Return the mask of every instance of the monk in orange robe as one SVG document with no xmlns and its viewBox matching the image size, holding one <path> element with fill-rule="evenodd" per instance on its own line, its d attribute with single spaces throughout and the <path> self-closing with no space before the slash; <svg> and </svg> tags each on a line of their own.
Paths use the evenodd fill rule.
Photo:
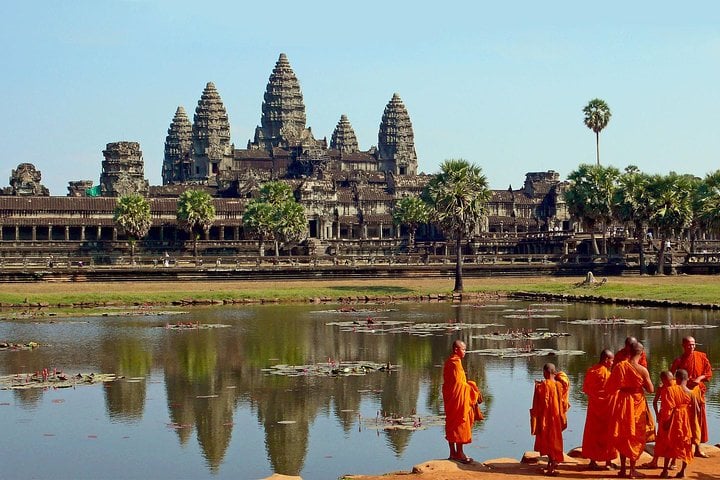
<svg viewBox="0 0 720 480">
<path fill-rule="evenodd" d="M 613 397 L 607 394 L 605 387 L 610 376 L 614 358 L 612 351 L 606 349 L 601 352 L 599 362 L 588 369 L 583 382 L 583 392 L 588 396 L 588 405 L 582 443 L 582 456 L 591 460 L 588 467 L 592 470 L 610 470 L 613 460 L 617 457 L 617 453 L 611 445 L 608 419 L 610 414 Z M 603 467 L 596 462 L 606 462 Z"/>
<path fill-rule="evenodd" d="M 548 457 L 548 464 L 544 474 L 555 477 L 558 473 L 556 469 L 558 464 L 564 460 L 564 453 L 562 433 L 567 426 L 567 410 L 569 406 L 567 402 L 568 390 L 562 381 L 556 381 L 556 367 L 551 363 L 546 363 L 543 368 L 544 381 L 535 381 L 532 407 L 530 411 L 531 421 L 531 434 L 535 435 L 534 450 Z"/>
<path fill-rule="evenodd" d="M 645 447 L 647 435 L 651 430 L 654 435 L 654 423 L 650 414 L 644 390 L 652 394 L 654 388 L 647 369 L 638 363 L 644 348 L 640 342 L 633 344 L 633 354 L 630 360 L 624 360 L 614 365 L 606 386 L 606 392 L 611 395 L 616 395 L 609 421 L 610 425 L 611 445 L 619 451 L 621 463 L 618 476 L 624 478 L 638 478 L 642 476 L 636 470 L 636 463 Z M 629 460 L 629 472 L 625 466 Z"/>
<path fill-rule="evenodd" d="M 700 406 L 700 412 L 699 419 L 701 431 L 701 435 L 699 440 L 695 446 L 695 456 L 707 459 L 707 455 L 700 451 L 700 443 L 708 442 L 708 433 L 706 407 L 705 393 L 707 389 L 706 383 L 712 378 L 712 367 L 705 353 L 696 350 L 696 343 L 693 337 L 689 336 L 682 339 L 683 354 L 674 360 L 669 370 L 674 373 L 679 369 L 686 370 L 689 376 L 687 386 L 691 390 L 698 386 L 700 394 L 698 398 Z"/>
<path fill-rule="evenodd" d="M 449 444 L 450 454 L 449 459 L 468 464 L 474 461 L 463 452 L 463 445 L 471 443 L 472 439 L 472 426 L 475 419 L 474 411 L 476 406 L 482 399 L 476 382 L 466 380 L 466 375 L 461 362 L 465 355 L 466 347 L 464 342 L 457 340 L 453 344 L 452 353 L 444 364 L 442 393 L 446 418 L 445 424 L 446 438 Z"/>
<path fill-rule="evenodd" d="M 675 379 L 673 375 L 670 371 L 662 371 L 660 375 L 661 380 L 657 387 L 653 401 L 653 409 L 655 413 L 655 418 L 659 423 L 660 415 L 660 411 L 659 406 L 662 399 L 666 394 L 667 388 L 675 384 Z M 666 431 L 658 427 L 656 435 L 655 446 L 653 457 L 651 461 L 641 466 L 641 468 L 658 468 L 658 461 L 659 457 L 658 450 L 663 450 L 662 444 L 667 441 Z M 673 468 L 675 464 L 675 459 L 671 459 L 670 468 Z"/>
<path fill-rule="evenodd" d="M 614 358 L 614 363 L 616 364 L 624 360 L 629 360 L 632 355 L 632 345 L 638 342 L 637 338 L 632 336 L 628 336 L 625 340 L 624 347 L 616 352 Z M 645 351 L 644 350 L 640 358 L 639 363 L 646 368 L 648 368 L 648 364 Z"/>
<path fill-rule="evenodd" d="M 688 379 L 688 373 L 682 369 L 678 369 L 675 374 L 676 383 L 666 388 L 663 393 L 658 423 L 658 439 L 656 443 L 656 449 L 657 455 L 665 457 L 664 466 L 659 478 L 667 478 L 670 459 L 680 459 L 682 463 L 681 470 L 676 474 L 676 478 L 684 478 L 686 467 L 693 457 L 693 450 L 700 434 L 700 429 L 697 421 L 699 406 L 696 395 L 687 387 Z"/>
</svg>

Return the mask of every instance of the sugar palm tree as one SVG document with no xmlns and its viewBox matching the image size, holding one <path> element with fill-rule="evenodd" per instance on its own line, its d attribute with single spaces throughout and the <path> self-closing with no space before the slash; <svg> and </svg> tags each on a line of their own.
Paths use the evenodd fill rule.
<svg viewBox="0 0 720 480">
<path fill-rule="evenodd" d="M 600 254 L 595 234 L 596 227 L 601 226 L 604 234 L 605 227 L 612 219 L 613 196 L 619 172 L 615 167 L 603 167 L 599 165 L 581 164 L 578 169 L 568 175 L 569 185 L 564 194 L 568 211 L 573 218 L 581 223 L 590 234 L 593 252 L 596 256 Z"/>
<path fill-rule="evenodd" d="M 127 236 L 131 251 L 131 263 L 135 265 L 135 245 L 138 240 L 146 236 L 152 224 L 150 204 L 142 195 L 136 194 L 130 194 L 119 197 L 114 213 L 114 221 L 120 230 Z"/>
<path fill-rule="evenodd" d="M 613 210 L 615 218 L 622 223 L 633 226 L 633 232 L 639 254 L 640 271 L 641 275 L 646 273 L 644 250 L 644 240 L 646 236 L 647 223 L 649 219 L 649 199 L 647 187 L 650 179 L 649 175 L 642 173 L 634 166 L 628 166 L 618 180 L 618 185 L 613 197 Z"/>
<path fill-rule="evenodd" d="M 596 137 L 596 143 L 597 165 L 600 165 L 599 144 L 599 134 L 608 124 L 611 116 L 611 112 L 606 102 L 603 100 L 596 98 L 591 100 L 583 109 L 585 125 L 595 133 Z"/>
<path fill-rule="evenodd" d="M 396 203 L 392 213 L 393 220 L 396 225 L 406 225 L 408 228 L 408 251 L 413 251 L 415 243 L 415 236 L 417 229 L 420 225 L 428 222 L 430 218 L 430 210 L 425 202 L 421 198 L 413 196 L 400 198 Z"/>
<path fill-rule="evenodd" d="M 197 242 L 201 232 L 207 232 L 214 221 L 216 212 L 212 197 L 207 192 L 200 190 L 187 190 L 178 197 L 176 217 L 181 227 L 190 233 L 193 239 L 193 248 L 196 259 L 198 254 L 197 247 Z"/>
<path fill-rule="evenodd" d="M 720 169 L 710 173 L 698 184 L 693 200 L 693 212 L 695 220 L 694 222 L 696 227 L 705 231 L 716 231 L 720 230 Z M 693 234 L 693 244 L 695 236 Z M 694 251 L 694 245 L 691 251 Z"/>
<path fill-rule="evenodd" d="M 672 172 L 666 176 L 655 175 L 649 180 L 648 188 L 650 203 L 650 213 L 649 222 L 658 232 L 661 240 L 658 255 L 658 274 L 664 274 L 665 258 L 665 246 L 674 232 L 682 230 L 689 227 L 692 220 L 692 183 L 689 177 Z"/>
<path fill-rule="evenodd" d="M 456 241 L 456 249 L 455 292 L 463 292 L 462 263 L 462 244 L 464 239 L 473 233 L 480 222 L 487 215 L 487 204 L 491 196 L 486 177 L 482 173 L 481 168 L 463 159 L 448 159 L 441 164 L 440 172 L 426 186 L 423 196 L 432 209 L 432 217 L 439 225 L 448 237 Z"/>
</svg>

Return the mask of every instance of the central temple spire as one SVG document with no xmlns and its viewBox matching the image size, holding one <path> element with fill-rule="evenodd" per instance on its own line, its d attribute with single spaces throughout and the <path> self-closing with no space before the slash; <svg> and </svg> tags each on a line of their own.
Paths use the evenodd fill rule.
<svg viewBox="0 0 720 480">
<path fill-rule="evenodd" d="M 252 147 L 270 150 L 276 147 L 290 147 L 295 146 L 312 137 L 311 133 L 306 127 L 306 117 L 304 101 L 298 80 L 285 54 L 281 53 L 269 78 L 262 106 L 261 126 L 256 128 L 255 137 Z"/>
</svg>

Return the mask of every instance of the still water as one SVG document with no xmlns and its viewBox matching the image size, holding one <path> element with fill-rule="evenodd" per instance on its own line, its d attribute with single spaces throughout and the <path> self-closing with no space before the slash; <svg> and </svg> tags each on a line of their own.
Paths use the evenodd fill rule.
<svg viewBox="0 0 720 480">
<path fill-rule="evenodd" d="M 468 378 L 477 380 L 484 394 L 486 421 L 475 428 L 473 442 L 465 451 L 476 459 L 519 457 L 532 447 L 528 418 L 533 380 L 541 378 L 542 365 L 550 360 L 569 374 L 572 382 L 569 428 L 564 434 L 566 451 L 581 443 L 586 402 L 581 390 L 583 375 L 605 346 L 617 350 L 627 335 L 637 336 L 646 346 L 653 380 L 681 353 L 681 337 L 692 334 L 715 366 L 720 364 L 720 312 L 656 308 L 646 309 L 587 304 L 546 304 L 506 301 L 485 304 L 411 303 L 387 305 L 355 305 L 356 312 L 340 312 L 335 305 L 264 305 L 192 309 L 181 314 L 125 315 L 37 320 L 5 320 L 0 323 L 0 341 L 41 343 L 34 351 L 0 351 L 0 375 L 56 368 L 68 373 L 113 372 L 125 378 L 108 384 L 51 390 L 0 390 L 0 478 L 258 479 L 276 472 L 311 479 L 335 479 L 346 473 L 371 474 L 410 468 L 423 460 L 447 457 L 443 426 L 433 426 L 429 419 L 441 413 L 442 364 L 454 339 L 461 338 L 469 345 L 465 364 Z M 398 365 L 397 369 L 358 376 L 272 376 L 266 369 L 277 364 L 304 365 L 341 360 L 360 360 Z M 377 429 L 376 417 L 381 413 L 407 416 L 416 414 L 427 428 L 415 431 Z M 710 442 L 720 441 L 718 392 L 720 381 L 713 379 L 708 390 Z M 554 349 L 558 353 L 533 356 L 489 355 L 483 349 Z M 542 340 L 508 339 L 502 334 L 527 331 L 566 333 Z M 164 327 L 179 322 L 225 325 L 221 328 L 180 331 Z"/>
</svg>

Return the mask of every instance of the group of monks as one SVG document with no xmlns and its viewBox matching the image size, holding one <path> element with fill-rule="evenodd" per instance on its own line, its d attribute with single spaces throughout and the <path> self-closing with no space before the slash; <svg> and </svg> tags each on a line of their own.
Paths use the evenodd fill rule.
<svg viewBox="0 0 720 480">
<path fill-rule="evenodd" d="M 647 466 L 658 468 L 658 456 L 664 459 L 660 478 L 667 478 L 676 459 L 682 463 L 675 477 L 684 479 L 686 466 L 695 456 L 706 457 L 699 446 L 708 440 L 705 392 L 713 371 L 706 354 L 697 351 L 694 337 L 685 337 L 682 342 L 683 354 L 674 360 L 669 371 L 663 372 L 653 404 L 657 421 L 657 429 L 645 395 L 656 391 L 647 368 L 647 359 L 643 345 L 633 337 L 628 337 L 623 348 L 615 353 L 607 349 L 603 350 L 598 363 L 587 369 L 582 390 L 589 397 L 582 446 L 582 456 L 590 460 L 589 469 L 609 471 L 618 455 L 620 460 L 618 478 L 639 478 L 645 476 L 637 471 L 636 463 L 648 443 L 655 441 L 654 458 Z M 567 412 L 569 408 L 569 378 L 550 362 L 543 366 L 543 380 L 535 382 L 532 406 L 530 410 L 531 432 L 535 437 L 534 449 L 549 459 L 545 475 L 558 476 L 557 465 L 565 459 L 562 434 L 567 427 Z M 473 422 L 482 417 L 478 409 L 482 396 L 475 382 L 467 380 L 462 366 L 466 345 L 457 339 L 453 344 L 453 352 L 444 364 L 444 381 L 442 390 L 446 416 L 446 437 L 450 450 L 450 459 L 464 463 L 473 462 L 463 451 L 463 445 L 470 443 Z"/>
</svg>

